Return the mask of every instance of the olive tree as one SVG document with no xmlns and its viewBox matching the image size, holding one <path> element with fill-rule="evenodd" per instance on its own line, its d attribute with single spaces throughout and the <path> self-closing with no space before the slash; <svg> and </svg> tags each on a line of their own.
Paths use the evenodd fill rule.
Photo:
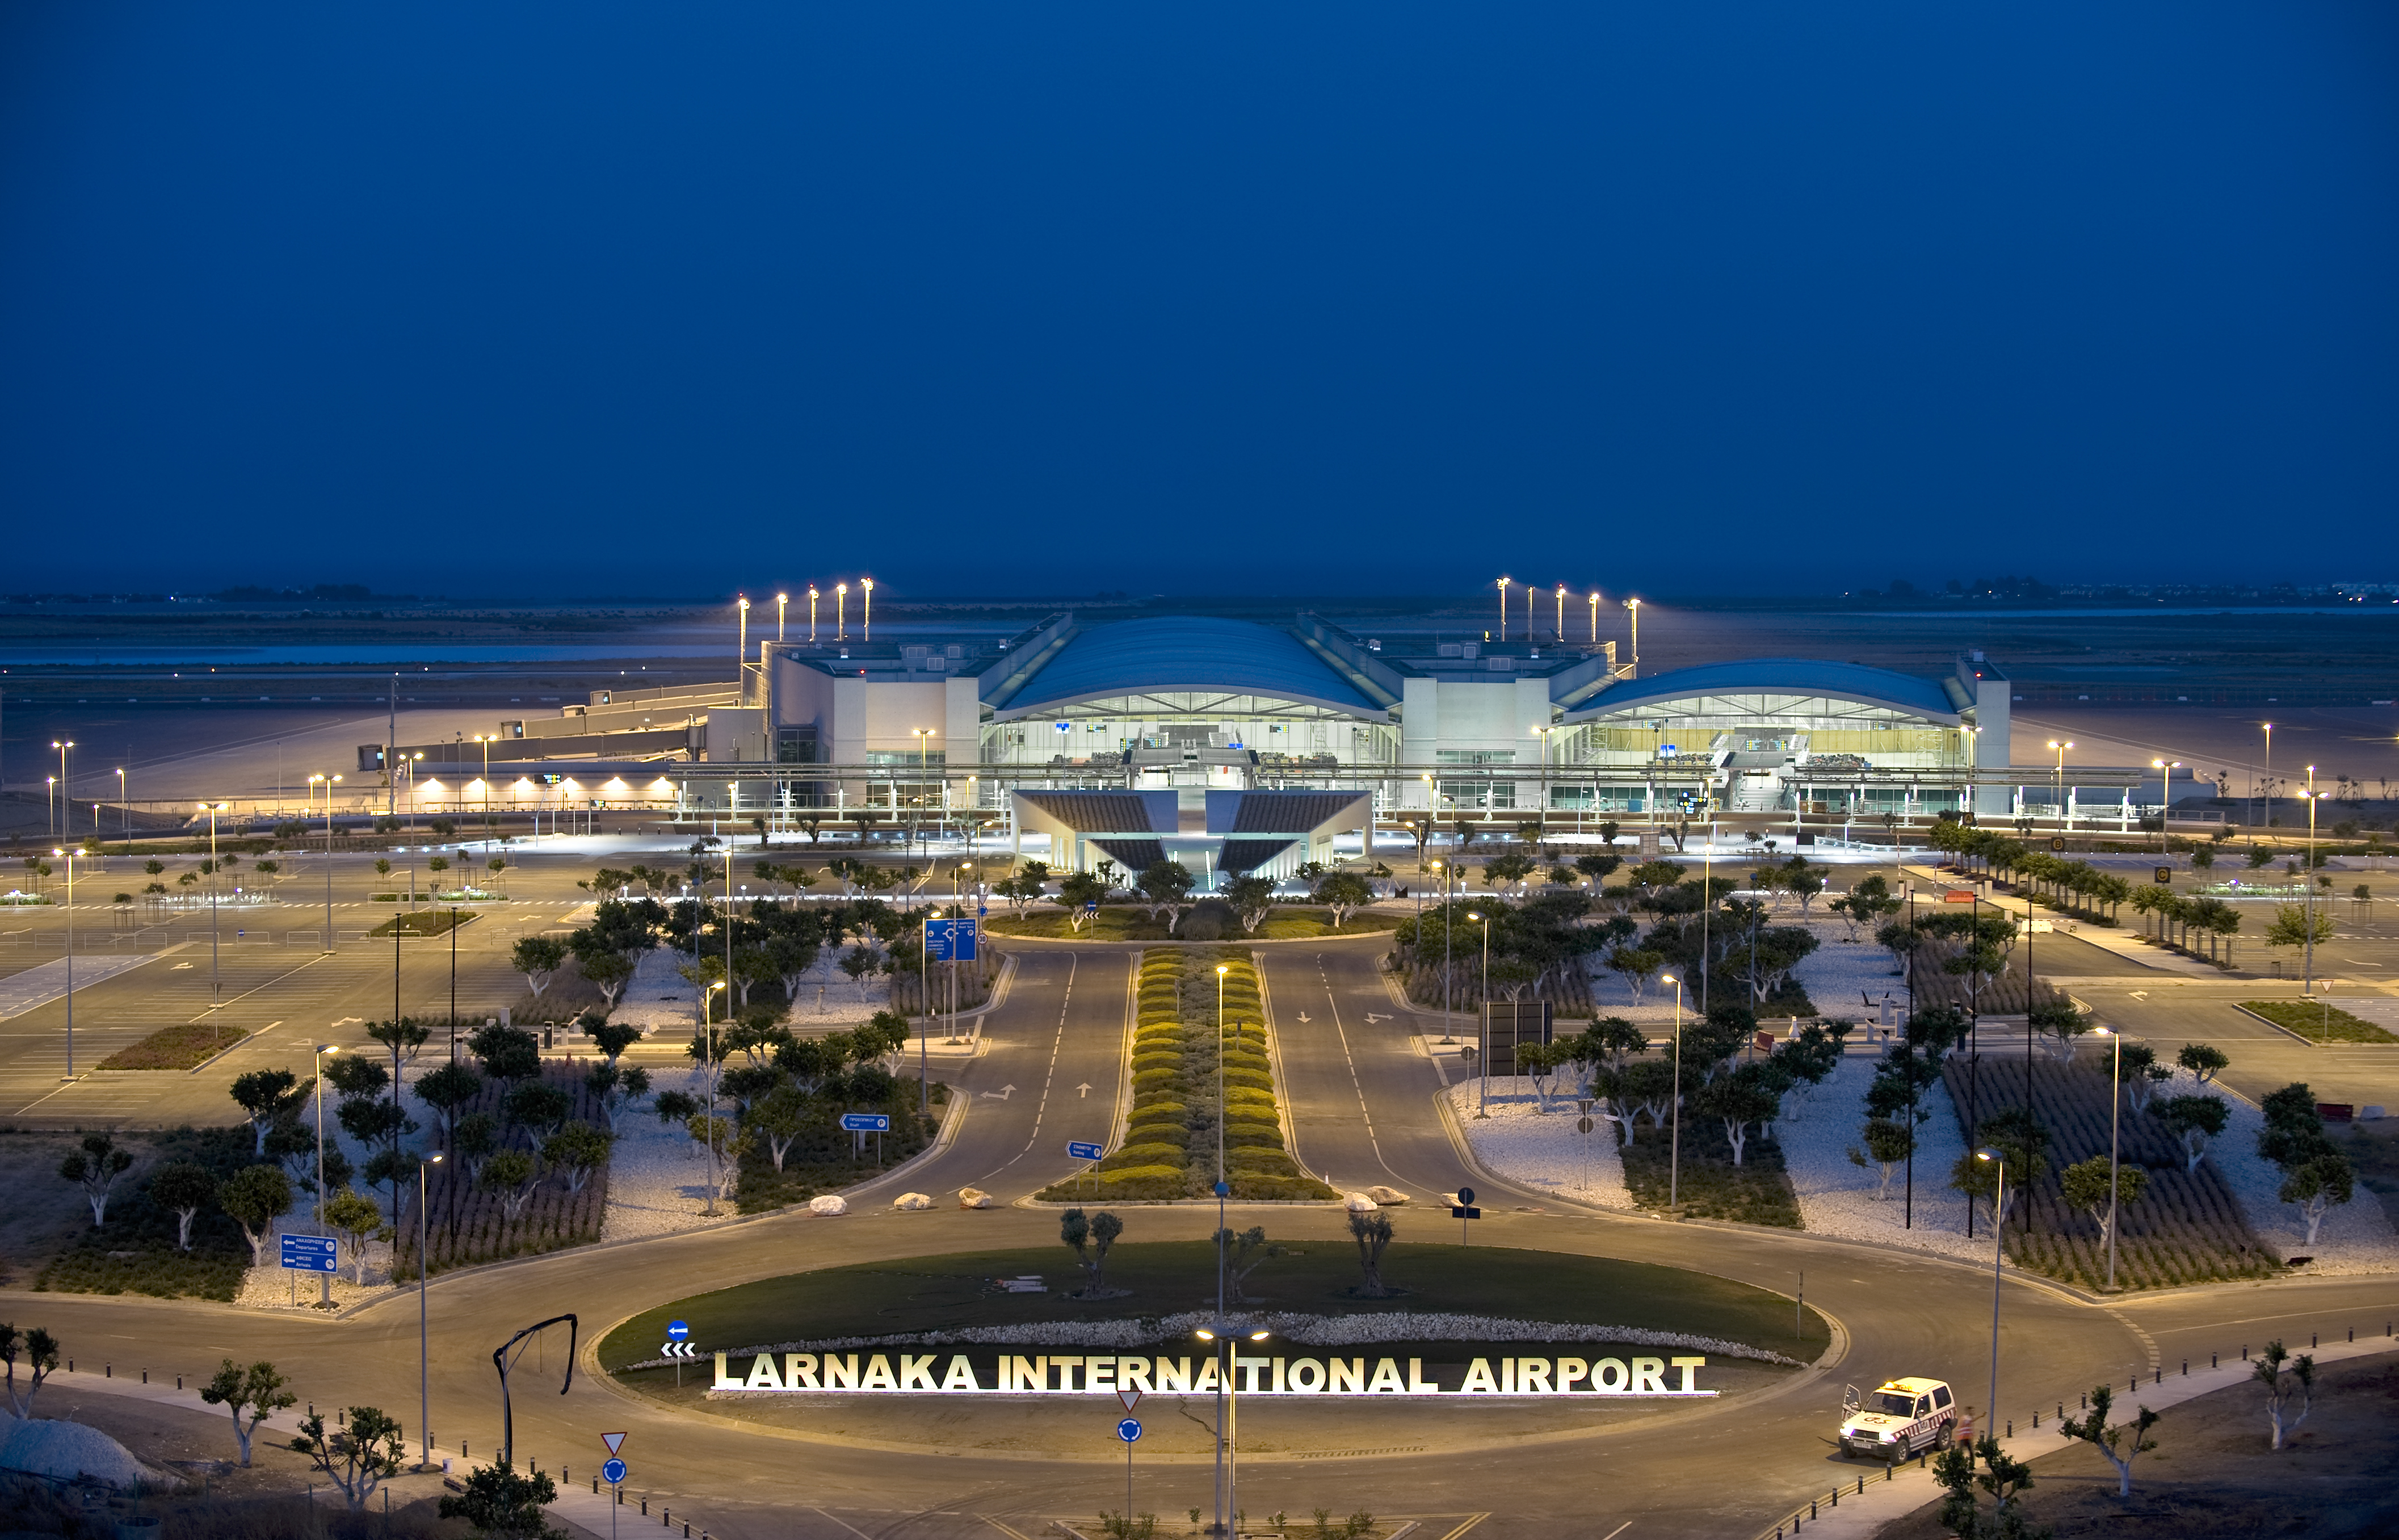
<svg viewBox="0 0 2399 1540">
<path fill-rule="evenodd" d="M 247 1468 L 251 1465 L 251 1439 L 258 1425 L 277 1412 L 295 1404 L 297 1397 L 286 1387 L 285 1379 L 270 1361 L 261 1360 L 243 1368 L 227 1357 L 211 1381 L 198 1391 L 204 1403 L 225 1405 L 231 1416 L 238 1446 L 240 1466 Z"/>
<path fill-rule="evenodd" d="M 2110 1426 L 2106 1423 L 2112 1405 L 2112 1385 L 2102 1384 L 2093 1387 L 2088 1413 L 2081 1419 L 2067 1419 L 2060 1424 L 2059 1431 L 2063 1437 L 2086 1442 L 2108 1461 L 2119 1475 L 2121 1498 L 2132 1495 L 2131 1468 L 2138 1454 L 2157 1449 L 2157 1442 L 2146 1436 L 2161 1418 L 2159 1413 L 2145 1406 L 2139 1407 L 2135 1417 L 2128 1424 Z"/>
<path fill-rule="evenodd" d="M 375 1407 L 351 1407 L 341 1427 L 328 1431 L 323 1414 L 313 1412 L 301 1423 L 301 1434 L 289 1446 L 310 1460 L 343 1493 L 352 1513 L 363 1510 L 372 1493 L 384 1480 L 399 1474 L 402 1466 L 403 1445 L 398 1422 Z"/>
<path fill-rule="evenodd" d="M 2298 1355 L 2294 1360 L 2279 1339 L 2269 1343 L 2257 1362 L 2252 1377 L 2266 1389 L 2266 1408 L 2271 1434 L 2270 1449 L 2282 1450 L 2287 1435 L 2303 1424 L 2311 1410 L 2314 1364 L 2311 1355 Z M 2295 1398 L 2298 1407 L 2295 1414 L 2291 1409 Z"/>
<path fill-rule="evenodd" d="M 1083 1294 L 1086 1298 L 1101 1297 L 1106 1254 L 1122 1233 L 1123 1223 L 1118 1216 L 1105 1210 L 1087 1216 L 1081 1207 L 1068 1209 L 1061 1218 L 1061 1242 L 1072 1248 L 1089 1280 Z"/>
</svg>

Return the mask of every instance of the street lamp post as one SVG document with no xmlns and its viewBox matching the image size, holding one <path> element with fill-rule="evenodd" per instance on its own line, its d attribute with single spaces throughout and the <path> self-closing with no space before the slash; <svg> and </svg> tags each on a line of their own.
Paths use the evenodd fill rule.
<svg viewBox="0 0 2399 1540">
<path fill-rule="evenodd" d="M 1216 1320 L 1195 1331 L 1195 1336 L 1218 1347 L 1224 1354 L 1218 1380 L 1218 1459 L 1216 1487 L 1217 1518 L 1208 1533 L 1229 1536 L 1236 1515 L 1238 1383 L 1233 1379 L 1241 1363 L 1238 1356 L 1239 1341 L 1264 1342 L 1271 1333 L 1260 1329 L 1244 1333 L 1226 1317 L 1221 1306 Z M 1221 1214 L 1217 1246 L 1221 1257 L 1226 1249 Z M 1252 1364 L 1262 1364 L 1267 1360 L 1254 1359 Z"/>
<path fill-rule="evenodd" d="M 211 1011 L 221 1007 L 220 954 L 221 951 L 218 893 L 220 885 L 217 865 L 217 815 L 227 804 L 198 804 L 210 817 L 210 858 L 209 868 L 211 919 Z"/>
<path fill-rule="evenodd" d="M 420 1359 L 420 1440 L 423 1457 L 417 1469 L 424 1470 L 431 1468 L 433 1439 L 429 1423 L 429 1358 L 427 1305 L 427 1287 L 428 1269 L 426 1173 L 428 1166 L 443 1161 L 442 1153 L 436 1152 L 419 1160 Z"/>
<path fill-rule="evenodd" d="M 75 740 L 52 740 L 51 746 L 60 755 L 60 770 L 56 781 L 56 795 L 52 816 L 54 835 L 62 839 L 71 833 L 72 779 L 69 768 L 69 754 L 76 746 Z"/>
<path fill-rule="evenodd" d="M 319 1043 L 315 1047 L 314 1090 L 317 1129 L 316 1175 L 318 1202 L 316 1217 L 319 1235 L 329 1235 L 327 1224 L 327 1196 L 324 1169 L 323 1060 L 326 1055 L 342 1051 L 339 1045 Z M 320 1304 L 330 1304 L 330 1274 L 320 1272 Z"/>
<path fill-rule="evenodd" d="M 818 640 L 818 602 L 820 597 L 820 590 L 812 582 L 807 588 L 807 596 L 809 606 L 809 643 L 814 646 Z"/>
<path fill-rule="evenodd" d="M 738 596 L 737 610 L 738 614 L 737 631 L 737 680 L 745 679 L 748 669 L 746 644 L 746 621 L 751 603 L 745 596 Z M 746 697 L 746 689 L 741 694 Z"/>
<path fill-rule="evenodd" d="M 66 899 L 66 1072 L 63 1079 L 70 1082 L 75 1078 L 73 1069 L 73 1038 L 75 993 L 74 973 L 74 895 L 75 849 L 71 844 L 54 849 L 54 854 L 65 858 L 67 869 Z"/>
<path fill-rule="evenodd" d="M 1598 643 L 1597 611 L 1602 596 L 1595 588 L 1589 595 L 1591 639 L 1592 644 L 1595 649 Z"/>
<path fill-rule="evenodd" d="M 308 777 L 311 782 L 323 781 L 328 794 L 326 808 L 326 828 L 327 844 L 324 951 L 329 953 L 334 950 L 333 943 L 332 885 L 332 881 L 334 831 L 333 813 L 333 784 L 344 778 L 339 774 L 330 775 L 313 775 Z"/>
<path fill-rule="evenodd" d="M 836 641 L 847 641 L 846 627 L 846 597 L 848 586 L 846 582 L 835 584 L 836 604 Z"/>
<path fill-rule="evenodd" d="M 2001 1280 L 2004 1258 L 2000 1238 L 2003 1228 L 2001 1222 L 2005 1200 L 2005 1164 L 2003 1155 L 1994 1147 L 1986 1147 L 1976 1152 L 1977 1159 L 1997 1163 L 1998 1183 L 1994 1205 L 1994 1301 L 1991 1333 L 1989 1387 L 1986 1413 L 1987 1420 L 1997 1422 L 1997 1393 L 1999 1364 L 1999 1336 Z"/>
<path fill-rule="evenodd" d="M 1481 1019 L 1478 1065 L 1479 1086 L 1477 1119 L 1487 1118 L 1488 1063 L 1490 1040 L 1490 1026 L 1488 985 L 1489 918 L 1483 913 L 1470 912 L 1467 918 L 1482 923 L 1482 973 L 1478 1005 Z"/>
<path fill-rule="evenodd" d="M 1506 592 L 1511 582 L 1510 578 L 1503 576 L 1497 580 L 1499 603 L 1499 622 L 1497 641 L 1504 643 L 1506 640 Z M 1528 594 L 1527 615 L 1529 632 L 1529 598 Z"/>
<path fill-rule="evenodd" d="M 871 641 L 871 611 L 872 596 L 874 587 L 874 579 L 867 577 L 861 580 L 863 601 L 862 632 L 864 640 Z"/>
<path fill-rule="evenodd" d="M 2119 1029 L 2104 1025 L 2094 1029 L 2112 1039 L 2110 1139 L 2110 1186 L 2108 1210 L 2108 1288 L 2111 1292 L 2116 1288 L 2116 1270 L 2120 1149 L 2121 1033 Z"/>
<path fill-rule="evenodd" d="M 2061 829 L 2070 832 L 2070 823 L 2065 817 L 2065 802 L 2062 784 L 2063 760 L 2064 752 L 2076 747 L 2072 741 L 2049 740 L 2047 746 L 2056 756 L 2053 771 L 2053 809 Z"/>
<path fill-rule="evenodd" d="M 785 637 L 786 612 L 789 600 L 788 592 L 779 592 L 776 597 L 778 611 L 778 643 L 783 642 Z"/>
<path fill-rule="evenodd" d="M 2265 827 L 2272 827 L 2272 782 L 2270 772 L 2271 734 L 2274 724 L 2270 722 L 2262 724 L 2264 738 L 2264 755 L 2259 777 L 2262 787 L 2265 807 Z"/>
<path fill-rule="evenodd" d="M 1678 976 L 1661 975 L 1661 981 L 1674 984 L 1676 993 L 1673 1052 L 1672 1128 L 1670 1149 L 1670 1212 L 1678 1212 L 1679 1186 L 1679 1118 L 1682 1101 L 1680 1079 L 1680 1043 L 1682 1029 L 1684 984 Z"/>
<path fill-rule="evenodd" d="M 2304 934 L 2303 953 L 2303 994 L 2312 993 L 2312 958 L 2315 931 L 2312 915 L 2312 896 L 2316 886 L 2316 836 L 2318 795 L 2314 788 L 2315 766 L 2310 764 L 2307 768 L 2307 787 L 2304 795 L 2308 804 L 2309 831 L 2302 877 Z"/>
<path fill-rule="evenodd" d="M 127 799 L 127 769 L 119 766 L 115 773 L 119 781 L 119 795 L 121 821 L 120 825 L 121 838 L 126 844 L 129 855 L 129 804 Z"/>
<path fill-rule="evenodd" d="M 1561 648 L 1565 645 L 1563 627 L 1563 605 L 1567 592 L 1565 585 L 1560 583 L 1555 586 L 1556 611 L 1555 625 L 1557 642 Z"/>
<path fill-rule="evenodd" d="M 1631 598 L 1623 602 L 1631 616 L 1632 668 L 1633 676 L 1637 677 L 1639 656 L 1638 650 L 1638 615 L 1642 601 L 1637 598 Z"/>
<path fill-rule="evenodd" d="M 2160 811 L 2160 851 L 2162 856 L 2168 852 L 2166 827 L 2171 803 L 2170 789 L 2172 769 L 2182 767 L 2181 762 L 2167 762 L 2161 759 L 2153 759 L 2152 767 L 2162 769 L 2162 775 Z"/>
</svg>

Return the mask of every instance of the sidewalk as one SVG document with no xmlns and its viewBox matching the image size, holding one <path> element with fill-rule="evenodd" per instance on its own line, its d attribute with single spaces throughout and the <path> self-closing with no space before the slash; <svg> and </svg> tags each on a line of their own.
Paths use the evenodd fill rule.
<svg viewBox="0 0 2399 1540">
<path fill-rule="evenodd" d="M 2143 941 L 2138 932 L 2122 927 L 2089 925 L 2035 906 L 2017 895 L 1995 892 L 1984 880 L 1952 876 L 1927 866 L 1912 865 L 1904 869 L 1909 877 L 1928 882 L 1937 892 L 1952 888 L 1983 888 L 1984 902 L 2019 919 L 2042 918 L 2051 920 L 2057 934 L 2067 935 L 2149 969 L 2216 980 L 2237 979 L 2240 975 Z"/>
<path fill-rule="evenodd" d="M 1778 1522 L 1759 1529 L 1759 1538 L 1804 1535 L 1827 1540 L 1865 1540 L 1887 1523 L 1941 1497 L 1942 1490 L 1933 1479 L 1929 1454 L 1921 1466 L 1913 1461 L 1896 1470 L 1887 1466 L 1827 1459 L 1827 1469 L 1844 1475 L 1837 1506 L 1828 1488 L 1809 1506 L 1802 1506 Z M 2193 1367 L 2187 1376 L 2174 1375 L 2133 1388 L 2121 1388 L 2117 1405 L 2128 1415 L 2141 1405 L 2162 1411 L 2202 1395 L 2243 1384 L 2254 1374 L 2254 1363 L 2235 1358 L 2215 1369 Z M 2019 1423 L 2015 1434 L 1999 1438 L 1999 1447 L 2013 1458 L 2026 1461 L 2067 1448 L 2050 1412 L 2042 1412 L 2043 1426 L 2036 1432 Z M 2392 1352 L 2399 1344 L 2389 1338 L 2370 1338 L 2352 1343 L 2327 1343 L 2317 1348 L 2295 1348 L 2312 1357 L 2319 1365 Z"/>
</svg>

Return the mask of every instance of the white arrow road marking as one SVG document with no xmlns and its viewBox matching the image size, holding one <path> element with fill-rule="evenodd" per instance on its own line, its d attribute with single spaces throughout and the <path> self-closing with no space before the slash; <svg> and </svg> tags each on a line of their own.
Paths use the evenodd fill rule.
<svg viewBox="0 0 2399 1540">
<path fill-rule="evenodd" d="M 2148 997 L 2148 991 L 2134 991 L 2129 993 L 2129 997 L 2134 999 L 2144 1000 Z"/>
<path fill-rule="evenodd" d="M 1078 1097 L 1087 1097 L 1089 1090 L 1092 1087 L 1090 1082 L 1082 1083 L 1078 1086 Z"/>
<path fill-rule="evenodd" d="M 1393 1015 L 1377 1014 L 1370 1012 L 1365 1015 L 1364 1020 L 1370 1024 L 1376 1022 L 1396 1019 Z"/>
<path fill-rule="evenodd" d="M 998 1099 L 1008 1101 L 1015 1088 L 1011 1084 L 996 1092 L 988 1091 L 981 1093 L 982 1097 Z"/>
<path fill-rule="evenodd" d="M 1295 1020 L 1303 1024 L 1308 1024 L 1311 1020 L 1304 1010 L 1296 1013 Z"/>
</svg>

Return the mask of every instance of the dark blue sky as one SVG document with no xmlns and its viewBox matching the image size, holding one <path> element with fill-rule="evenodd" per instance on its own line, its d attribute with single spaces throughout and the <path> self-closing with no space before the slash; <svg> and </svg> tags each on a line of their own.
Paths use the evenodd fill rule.
<svg viewBox="0 0 2399 1540">
<path fill-rule="evenodd" d="M 2391 576 L 2399 442 L 2399 13 L 2388 5 L 1691 6 L 179 6 L 16 0 L 0 11 L 0 476 L 7 590 L 343 581 L 479 596 L 714 592 L 869 570 L 891 591 L 1439 591 L 1497 575 L 1675 593 L 1815 589 L 2026 572 L 2049 580 Z"/>
</svg>

